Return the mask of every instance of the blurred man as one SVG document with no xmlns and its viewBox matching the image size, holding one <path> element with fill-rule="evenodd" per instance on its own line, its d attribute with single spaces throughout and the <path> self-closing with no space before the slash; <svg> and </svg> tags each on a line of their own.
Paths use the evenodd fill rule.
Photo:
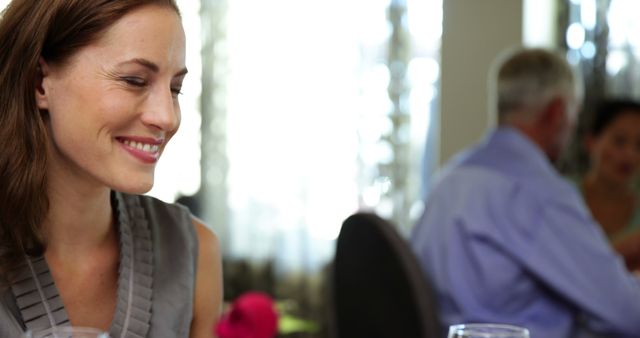
<svg viewBox="0 0 640 338">
<path fill-rule="evenodd" d="M 427 201 L 424 213 L 413 232 L 412 244 L 425 272 L 434 285 L 439 303 L 441 320 L 445 329 L 452 324 L 478 322 L 506 323 L 527 327 L 535 338 L 585 337 L 594 333 L 619 337 L 640 337 L 640 281 L 627 271 L 622 260 L 613 252 L 599 226 L 595 223 L 576 191 L 556 172 L 551 162 L 559 156 L 567 140 L 577 115 L 580 85 L 566 61 L 553 53 L 538 48 L 513 51 L 498 62 L 492 79 L 493 91 L 499 126 L 489 132 L 481 143 L 456 156 L 442 171 Z"/>
</svg>

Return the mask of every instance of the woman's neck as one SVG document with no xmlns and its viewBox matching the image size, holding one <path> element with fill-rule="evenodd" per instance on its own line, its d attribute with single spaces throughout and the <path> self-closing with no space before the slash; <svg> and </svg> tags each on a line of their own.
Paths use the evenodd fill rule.
<svg viewBox="0 0 640 338">
<path fill-rule="evenodd" d="M 74 257 L 81 253 L 112 245 L 115 238 L 115 230 L 113 226 L 113 214 L 111 206 L 110 188 L 95 184 L 89 184 L 81 182 L 74 184 L 51 175 L 48 184 L 49 210 L 42 227 L 47 249 L 47 254 L 54 254 L 61 257 Z"/>
</svg>

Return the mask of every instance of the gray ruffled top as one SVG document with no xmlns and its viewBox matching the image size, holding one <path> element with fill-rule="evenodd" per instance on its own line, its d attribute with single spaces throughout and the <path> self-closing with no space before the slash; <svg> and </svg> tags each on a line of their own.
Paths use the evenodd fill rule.
<svg viewBox="0 0 640 338">
<path fill-rule="evenodd" d="M 120 255 L 116 310 L 109 331 L 112 338 L 163 338 L 188 337 L 192 316 L 196 264 L 198 251 L 196 234 L 188 210 L 178 205 L 167 204 L 151 197 L 112 193 L 112 203 L 117 219 L 120 247 Z M 44 257 L 31 257 L 19 268 L 17 281 L 7 290 L 2 293 L 0 312 L 0 337 L 18 337 L 24 329 L 38 330 L 57 326 L 70 325 L 65 309 Z"/>
</svg>

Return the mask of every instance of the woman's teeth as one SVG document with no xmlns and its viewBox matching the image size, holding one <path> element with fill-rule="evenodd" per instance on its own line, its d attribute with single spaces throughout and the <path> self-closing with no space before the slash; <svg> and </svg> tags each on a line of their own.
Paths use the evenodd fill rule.
<svg viewBox="0 0 640 338">
<path fill-rule="evenodd" d="M 124 144 L 133 148 L 135 148 L 141 151 L 149 152 L 150 153 L 154 153 L 158 152 L 160 146 L 156 145 L 147 144 L 143 143 L 134 141 L 127 140 L 124 140 Z"/>
</svg>

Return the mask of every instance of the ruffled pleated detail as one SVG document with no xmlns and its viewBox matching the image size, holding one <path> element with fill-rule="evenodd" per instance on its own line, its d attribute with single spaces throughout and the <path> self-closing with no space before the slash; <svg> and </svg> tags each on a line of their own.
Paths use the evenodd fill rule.
<svg viewBox="0 0 640 338">
<path fill-rule="evenodd" d="M 145 338 L 149 330 L 152 312 L 153 280 L 153 258 L 151 234 L 145 212 L 136 196 L 125 196 L 115 191 L 112 195 L 112 201 L 118 224 L 120 248 L 120 255 L 116 310 L 109 331 L 112 338 Z M 47 263 L 44 257 L 26 258 L 25 263 L 19 268 L 17 281 L 11 288 L 27 330 L 40 330 L 58 326 L 68 326 L 70 323 L 61 298 L 54 282 Z"/>
<path fill-rule="evenodd" d="M 116 192 L 113 199 L 119 224 L 120 243 L 121 247 L 119 272 L 116 311 L 109 331 L 112 338 L 146 338 L 150 326 L 153 290 L 153 256 L 151 235 L 149 225 L 144 210 L 141 206 L 137 197 L 133 196 L 125 196 Z"/>
<path fill-rule="evenodd" d="M 49 328 L 56 326 L 62 326 L 69 325 L 69 320 L 60 296 L 54 282 L 48 266 L 44 257 L 38 257 L 34 258 L 26 258 L 24 264 L 20 266 L 16 281 L 11 288 L 24 323 L 27 330 L 37 330 Z"/>
</svg>

